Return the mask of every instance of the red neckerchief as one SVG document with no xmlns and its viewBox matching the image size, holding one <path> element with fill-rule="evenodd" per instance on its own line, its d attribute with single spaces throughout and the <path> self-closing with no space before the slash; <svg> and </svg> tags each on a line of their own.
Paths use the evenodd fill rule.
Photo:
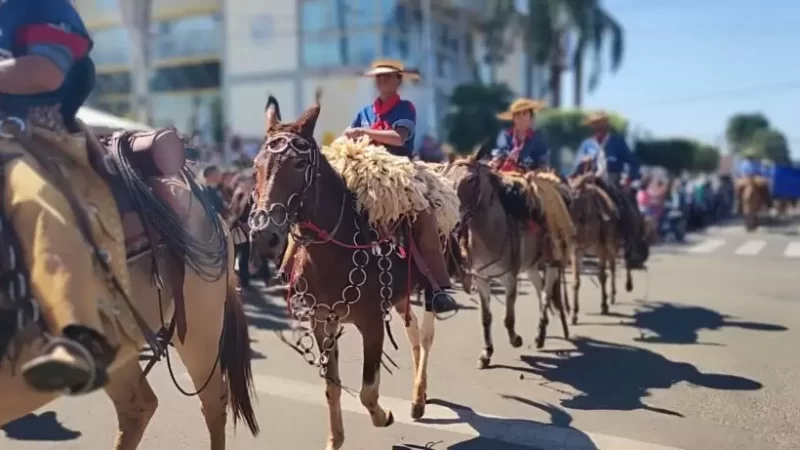
<svg viewBox="0 0 800 450">
<path fill-rule="evenodd" d="M 525 144 L 533 138 L 535 131 L 531 129 L 526 130 L 525 134 L 522 140 L 519 140 L 516 135 L 513 128 L 508 130 L 508 132 L 512 138 L 512 150 L 501 167 L 500 171 L 522 171 L 518 164 L 519 156 Z"/>
<path fill-rule="evenodd" d="M 391 124 L 384 118 L 400 103 L 401 99 L 398 94 L 395 94 L 383 102 L 379 97 L 375 100 L 372 106 L 376 121 L 371 125 L 371 129 L 376 130 L 388 130 L 392 129 Z"/>
</svg>

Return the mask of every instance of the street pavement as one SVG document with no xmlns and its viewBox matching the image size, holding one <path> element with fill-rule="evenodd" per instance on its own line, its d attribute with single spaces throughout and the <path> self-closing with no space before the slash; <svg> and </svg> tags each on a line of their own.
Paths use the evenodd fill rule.
<svg viewBox="0 0 800 450">
<path fill-rule="evenodd" d="M 409 417 L 412 380 L 409 349 L 398 317 L 392 323 L 401 350 L 385 349 L 397 367 L 382 375 L 381 404 L 393 410 L 397 423 L 386 429 L 373 428 L 359 400 L 361 357 L 359 335 L 349 327 L 342 338 L 343 409 L 346 432 L 345 449 L 362 450 L 739 450 L 800 448 L 800 362 L 795 345 L 800 338 L 800 302 L 798 278 L 800 258 L 783 256 L 786 248 L 800 237 L 772 229 L 745 235 L 719 227 L 691 237 L 687 245 L 668 244 L 655 249 L 647 272 L 634 273 L 634 291 L 626 294 L 620 277 L 618 301 L 608 316 L 599 315 L 599 290 L 588 275 L 583 282 L 580 325 L 572 327 L 572 341 L 561 340 L 560 326 L 552 320 L 545 349 L 538 352 L 533 345 L 538 314 L 532 285 L 522 280 L 517 305 L 517 331 L 526 341 L 518 350 L 509 346 L 503 326 L 503 298 L 493 299 L 495 354 L 490 369 L 476 369 L 482 343 L 477 303 L 462 293 L 456 297 L 464 307 L 455 317 L 438 322 L 430 370 L 427 417 L 415 423 Z M 281 296 L 249 296 L 247 306 L 255 355 L 253 363 L 258 399 L 256 410 L 263 433 L 254 440 L 243 427 L 229 437 L 229 449 L 311 450 L 324 448 L 327 426 L 324 390 L 316 370 L 278 339 L 288 326 Z M 77 398 L 62 399 L 6 427 L 0 435 L 1 450 L 103 450 L 111 448 L 117 425 L 112 405 L 102 393 Z M 161 403 L 140 447 L 145 450 L 208 449 L 207 436 L 197 399 L 180 396 L 162 364 L 148 377 Z M 757 240 L 779 250 L 736 253 L 746 242 Z M 687 251 L 711 239 L 726 241 L 714 251 Z M 179 375 L 179 381 L 188 388 L 186 375 Z"/>
</svg>

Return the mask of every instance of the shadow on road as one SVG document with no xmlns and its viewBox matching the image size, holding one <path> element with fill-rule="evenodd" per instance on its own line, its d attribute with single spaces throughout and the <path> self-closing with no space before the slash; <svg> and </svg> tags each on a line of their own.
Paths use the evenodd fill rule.
<svg viewBox="0 0 800 450">
<path fill-rule="evenodd" d="M 472 427 L 480 436 L 469 440 L 453 444 L 445 448 L 452 450 L 481 450 L 485 449 L 500 450 L 531 450 L 530 446 L 507 443 L 503 440 L 513 435 L 528 434 L 535 436 L 543 441 L 537 443 L 531 442 L 531 445 L 544 445 L 544 448 L 553 448 L 556 442 L 550 443 L 546 442 L 548 431 L 553 429 L 552 425 L 540 423 L 532 420 L 489 417 L 478 414 L 471 407 L 440 399 L 430 399 L 427 403 L 447 407 L 457 414 L 457 419 L 420 419 L 419 423 L 437 424 L 442 425 L 458 423 L 465 423 Z M 579 430 L 573 428 L 569 428 L 572 432 L 569 439 L 571 446 L 589 450 L 596 450 L 597 448 L 588 436 Z M 529 405 L 542 408 L 549 412 L 555 408 L 533 402 L 515 397 L 508 398 L 521 401 Z M 395 446 L 394 449 L 412 449 L 417 450 L 436 449 L 435 445 L 423 446 L 412 446 L 406 445 L 406 447 Z M 559 422 L 568 426 L 571 421 L 571 416 L 562 411 L 568 420 L 562 415 L 552 414 Z M 563 441 L 563 435 L 559 434 L 559 438 Z M 554 424 L 560 425 L 554 420 Z M 533 439 L 523 439 L 529 441 Z"/>
<path fill-rule="evenodd" d="M 576 337 L 570 342 L 576 346 L 576 350 L 553 352 L 553 356 L 521 356 L 528 367 L 495 366 L 533 374 L 547 381 L 542 384 L 559 383 L 570 386 L 575 392 L 558 391 L 573 397 L 560 402 L 563 407 L 582 410 L 608 410 L 629 411 L 642 409 L 683 418 L 682 413 L 647 405 L 643 400 L 651 389 L 667 389 L 681 382 L 689 383 L 695 386 L 718 390 L 747 391 L 762 389 L 762 384 L 754 380 L 732 375 L 723 374 L 703 373 L 691 364 L 672 361 L 654 352 L 637 347 L 615 344 L 584 337 Z"/>
<path fill-rule="evenodd" d="M 631 319 L 633 322 L 623 322 L 624 325 L 635 327 L 641 330 L 642 336 L 634 340 L 641 342 L 673 344 L 698 344 L 700 330 L 718 330 L 724 327 L 735 327 L 747 330 L 758 331 L 786 331 L 787 327 L 780 325 L 737 320 L 733 317 L 707 308 L 666 302 L 640 302 L 634 315 L 617 314 L 616 316 L 625 319 Z"/>
<path fill-rule="evenodd" d="M 58 420 L 54 411 L 47 411 L 38 415 L 34 413 L 24 416 L 3 426 L 2 429 L 5 433 L 7 438 L 16 440 L 27 441 L 67 441 L 79 438 L 83 433 L 65 428 Z"/>
<path fill-rule="evenodd" d="M 285 292 L 272 286 L 265 289 L 254 289 L 243 292 L 244 307 L 249 324 L 260 329 L 278 331 L 290 329 L 289 321 L 285 304 Z"/>
</svg>

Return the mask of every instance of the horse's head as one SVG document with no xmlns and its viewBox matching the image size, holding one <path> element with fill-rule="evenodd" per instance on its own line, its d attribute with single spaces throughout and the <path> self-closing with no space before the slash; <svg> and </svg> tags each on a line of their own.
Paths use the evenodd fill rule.
<svg viewBox="0 0 800 450">
<path fill-rule="evenodd" d="M 253 195 L 253 207 L 250 213 L 249 222 L 251 230 L 251 240 L 256 256 L 272 259 L 279 255 L 285 246 L 290 227 L 297 223 L 304 212 L 308 195 L 319 173 L 319 163 L 322 156 L 313 136 L 315 127 L 320 112 L 319 95 L 318 91 L 317 101 L 294 122 L 281 123 L 278 117 L 277 99 L 271 98 L 267 105 L 265 113 L 265 140 L 254 162 L 256 174 L 256 183 Z"/>
<path fill-rule="evenodd" d="M 445 176 L 452 182 L 458 196 L 461 207 L 461 213 L 462 223 L 467 223 L 478 210 L 483 208 L 482 203 L 489 198 L 485 194 L 490 191 L 492 184 L 494 175 L 488 165 L 480 161 L 476 157 L 477 153 L 465 158 L 459 159 L 448 165 Z"/>
</svg>

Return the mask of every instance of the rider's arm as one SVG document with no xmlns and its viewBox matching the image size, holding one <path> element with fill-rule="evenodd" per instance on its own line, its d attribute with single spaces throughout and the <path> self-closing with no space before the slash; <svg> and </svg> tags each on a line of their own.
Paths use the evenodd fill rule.
<svg viewBox="0 0 800 450">
<path fill-rule="evenodd" d="M 640 177 L 640 164 L 638 159 L 629 147 L 625 139 L 621 136 L 615 136 L 617 141 L 616 144 L 620 150 L 620 155 L 624 163 L 626 163 L 628 167 L 628 175 L 631 180 L 638 180 Z"/>
<path fill-rule="evenodd" d="M 533 164 L 536 169 L 545 169 L 550 168 L 551 152 L 549 147 L 540 133 L 536 133 L 533 138 L 533 149 L 534 159 Z"/>
<path fill-rule="evenodd" d="M 575 156 L 573 170 L 569 176 L 572 177 L 578 175 L 579 170 L 581 170 L 582 166 L 585 162 L 585 158 L 589 157 L 588 148 L 586 142 L 582 142 L 577 151 Z"/>
<path fill-rule="evenodd" d="M 416 112 L 412 103 L 406 101 L 397 106 L 399 109 L 391 130 L 380 130 L 364 129 L 363 133 L 372 140 L 378 143 L 395 147 L 401 147 L 408 141 L 414 137 L 416 126 Z"/>
<path fill-rule="evenodd" d="M 34 94 L 54 91 L 61 87 L 66 74 L 76 61 L 86 56 L 90 48 L 90 41 L 84 37 L 66 30 L 59 26 L 48 24 L 34 24 L 23 28 L 17 35 L 17 40 L 26 50 L 26 56 L 0 61 L 0 91 L 10 94 Z"/>
</svg>

